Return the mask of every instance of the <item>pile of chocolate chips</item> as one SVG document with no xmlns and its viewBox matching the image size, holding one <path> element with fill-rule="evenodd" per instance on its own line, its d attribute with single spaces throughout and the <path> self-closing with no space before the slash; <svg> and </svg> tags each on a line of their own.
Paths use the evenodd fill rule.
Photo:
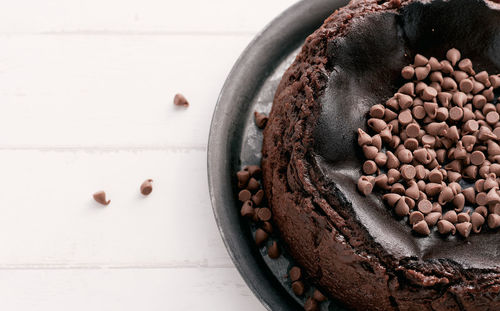
<svg viewBox="0 0 500 311">
<path fill-rule="evenodd" d="M 407 82 L 384 104 L 373 105 L 369 113 L 368 126 L 373 132 L 373 136 L 358 128 L 358 143 L 367 159 L 362 168 L 364 175 L 358 179 L 358 190 L 365 195 L 370 194 L 375 187 L 384 193 L 383 197 L 398 218 L 408 217 L 408 221 L 415 232 L 424 236 L 430 234 L 432 227 L 437 226 L 437 231 L 444 235 L 457 233 L 466 238 L 472 232 L 479 233 L 484 225 L 494 230 L 500 226 L 500 121 L 500 104 L 495 104 L 494 89 L 500 87 L 500 75 L 489 75 L 486 71 L 475 72 L 470 58 L 461 59 L 461 52 L 452 48 L 446 54 L 446 60 L 438 61 L 435 57 L 428 58 L 416 54 L 413 64 L 402 68 L 401 75 Z"/>
<path fill-rule="evenodd" d="M 272 214 L 270 209 L 261 205 L 264 203 L 264 193 L 258 180 L 261 178 L 261 167 L 254 165 L 250 166 L 246 166 L 242 171 L 237 172 L 238 186 L 240 190 L 238 194 L 238 199 L 242 204 L 240 212 L 242 216 L 249 219 L 260 227 L 255 231 L 255 242 L 259 247 L 264 246 L 273 230 L 273 227 L 271 223 Z M 270 258 L 275 259 L 280 256 L 279 248 L 275 240 L 268 248 L 268 254 Z"/>
<path fill-rule="evenodd" d="M 254 165 L 246 166 L 236 174 L 237 178 L 239 191 L 238 198 L 242 205 L 240 210 L 241 216 L 245 217 L 258 226 L 255 232 L 255 243 L 260 247 L 264 247 L 273 231 L 272 219 L 272 213 L 270 209 L 265 206 L 265 197 L 259 181 L 261 177 L 261 167 Z M 296 296 L 300 297 L 306 294 L 304 282 L 302 280 L 302 273 L 299 267 L 295 266 L 290 269 L 288 276 L 291 282 L 291 286 L 292 290 Z M 312 295 L 307 298 L 304 304 L 304 310 L 309 311 L 315 311 L 319 310 L 319 304 L 328 299 L 316 288 Z M 268 256 L 272 259 L 277 259 L 281 255 L 277 241 L 273 241 L 267 248 Z"/>
</svg>

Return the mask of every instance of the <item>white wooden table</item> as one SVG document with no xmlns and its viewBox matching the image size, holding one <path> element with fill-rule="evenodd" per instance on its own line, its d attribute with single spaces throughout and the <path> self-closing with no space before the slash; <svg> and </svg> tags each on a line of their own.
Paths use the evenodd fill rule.
<svg viewBox="0 0 500 311">
<path fill-rule="evenodd" d="M 206 171 L 206 146 L 211 115 L 219 92 L 227 74 L 241 52 L 255 35 L 274 17 L 296 1 L 292 0 L 103 0 L 0 1 L 0 4 L 0 218 L 0 310 L 259 310 L 263 308 L 236 271 L 222 243 L 214 221 L 208 194 Z M 112 201 L 108 208 L 99 207 L 91 198 L 92 192 L 103 189 Z M 145 199 L 138 192 L 139 185 L 146 178 L 154 178 L 154 191 Z M 176 92 L 184 93 L 192 105 L 187 109 L 178 109 L 171 104 Z"/>
</svg>

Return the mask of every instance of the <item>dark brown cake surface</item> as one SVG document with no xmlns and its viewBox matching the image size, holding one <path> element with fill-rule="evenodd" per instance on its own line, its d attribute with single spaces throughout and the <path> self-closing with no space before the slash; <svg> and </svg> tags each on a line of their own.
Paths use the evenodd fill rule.
<svg viewBox="0 0 500 311">
<path fill-rule="evenodd" d="M 324 25 L 308 38 L 301 52 L 285 74 L 277 91 L 270 117 L 264 133 L 263 158 L 262 162 L 264 187 L 273 212 L 273 219 L 287 248 L 314 283 L 326 293 L 355 310 L 500 310 L 500 233 L 494 230 L 471 236 L 466 240 L 457 236 L 443 237 L 433 231 L 429 237 L 415 236 L 402 221 L 394 219 L 379 196 L 374 194 L 364 197 L 356 191 L 356 182 L 360 175 L 363 156 L 356 142 L 358 128 L 366 128 L 366 115 L 371 106 L 385 102 L 400 86 L 400 69 L 410 63 L 416 53 L 443 58 L 448 48 L 457 47 L 481 70 L 500 73 L 500 7 L 491 1 L 462 0 L 434 1 L 393 1 L 380 4 L 377 0 L 362 1 L 354 0 L 346 7 L 336 12 L 325 21 Z"/>
</svg>

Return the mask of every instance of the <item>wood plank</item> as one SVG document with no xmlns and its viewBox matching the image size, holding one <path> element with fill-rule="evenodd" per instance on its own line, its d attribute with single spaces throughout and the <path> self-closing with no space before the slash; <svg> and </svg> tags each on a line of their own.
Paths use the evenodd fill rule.
<svg viewBox="0 0 500 311">
<path fill-rule="evenodd" d="M 53 36 L 27 35 L 23 36 L 0 36 L 0 134 L 0 148 L 58 147 L 121 148 L 127 147 L 152 148 L 175 146 L 204 148 L 208 139 L 208 131 L 214 106 L 225 79 L 237 58 L 253 36 L 93 36 L 77 35 L 61 37 Z M 184 93 L 192 105 L 187 109 L 174 107 L 172 103 L 173 97 L 176 92 Z"/>
<path fill-rule="evenodd" d="M 179 150 L 123 151 L 35 151 L 31 150 L 9 151 L 0 151 L 2 179 L 0 201 L 0 268 L 137 267 L 232 267 L 214 220 L 209 199 L 206 172 L 206 152 L 202 150 Z M 101 189 L 107 191 L 111 204 L 107 207 L 102 207 L 92 200 L 92 194 Z M 147 178 L 154 179 L 154 192 L 148 197 L 143 197 L 139 192 L 139 186 Z"/>
<path fill-rule="evenodd" d="M 26 33 L 97 32 L 113 32 L 117 33 L 128 32 L 184 32 L 207 33 L 221 32 L 240 33 L 255 33 L 259 31 L 273 18 L 298 0 L 278 0 L 268 1 L 264 0 L 244 1 L 220 0 L 213 1 L 199 0 L 171 1 L 157 0 L 109 0 L 105 1 L 93 0 L 68 1 L 64 0 L 41 1 L 32 0 L 2 2 L 0 6 L 0 33 Z"/>
<path fill-rule="evenodd" d="M 1 305 L 3 310 L 40 310 L 65 311 L 69 309 L 76 311 L 141 310 L 155 311 L 174 310 L 240 310 L 244 311 L 265 310 L 261 304 L 248 288 L 234 268 L 219 269 L 201 268 L 192 269 L 129 269 L 63 270 L 0 270 L 0 292 L 9 294 L 2 295 Z"/>
</svg>

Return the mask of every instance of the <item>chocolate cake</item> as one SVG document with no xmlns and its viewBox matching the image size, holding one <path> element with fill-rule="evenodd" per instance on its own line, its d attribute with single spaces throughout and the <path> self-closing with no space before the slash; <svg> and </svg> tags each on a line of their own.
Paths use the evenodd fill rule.
<svg viewBox="0 0 500 311">
<path fill-rule="evenodd" d="M 383 194 L 376 191 L 363 195 L 358 189 L 358 180 L 363 174 L 364 153 L 358 142 L 358 129 L 369 132 L 367 122 L 371 107 L 384 104 L 405 84 L 401 69 L 413 63 L 417 54 L 444 59 L 449 49 L 456 48 L 473 63 L 477 72 L 500 73 L 500 5 L 490 1 L 476 0 L 422 1 L 399 1 L 353 0 L 349 5 L 333 13 L 318 30 L 308 37 L 299 55 L 284 75 L 276 93 L 272 109 L 264 131 L 262 169 L 263 187 L 272 212 L 272 220 L 284 246 L 302 268 L 306 277 L 324 293 L 353 310 L 500 310 L 500 230 L 493 226 L 479 233 L 442 235 L 435 226 L 424 236 L 408 224 L 408 217 L 398 218 L 383 200 Z"/>
</svg>

